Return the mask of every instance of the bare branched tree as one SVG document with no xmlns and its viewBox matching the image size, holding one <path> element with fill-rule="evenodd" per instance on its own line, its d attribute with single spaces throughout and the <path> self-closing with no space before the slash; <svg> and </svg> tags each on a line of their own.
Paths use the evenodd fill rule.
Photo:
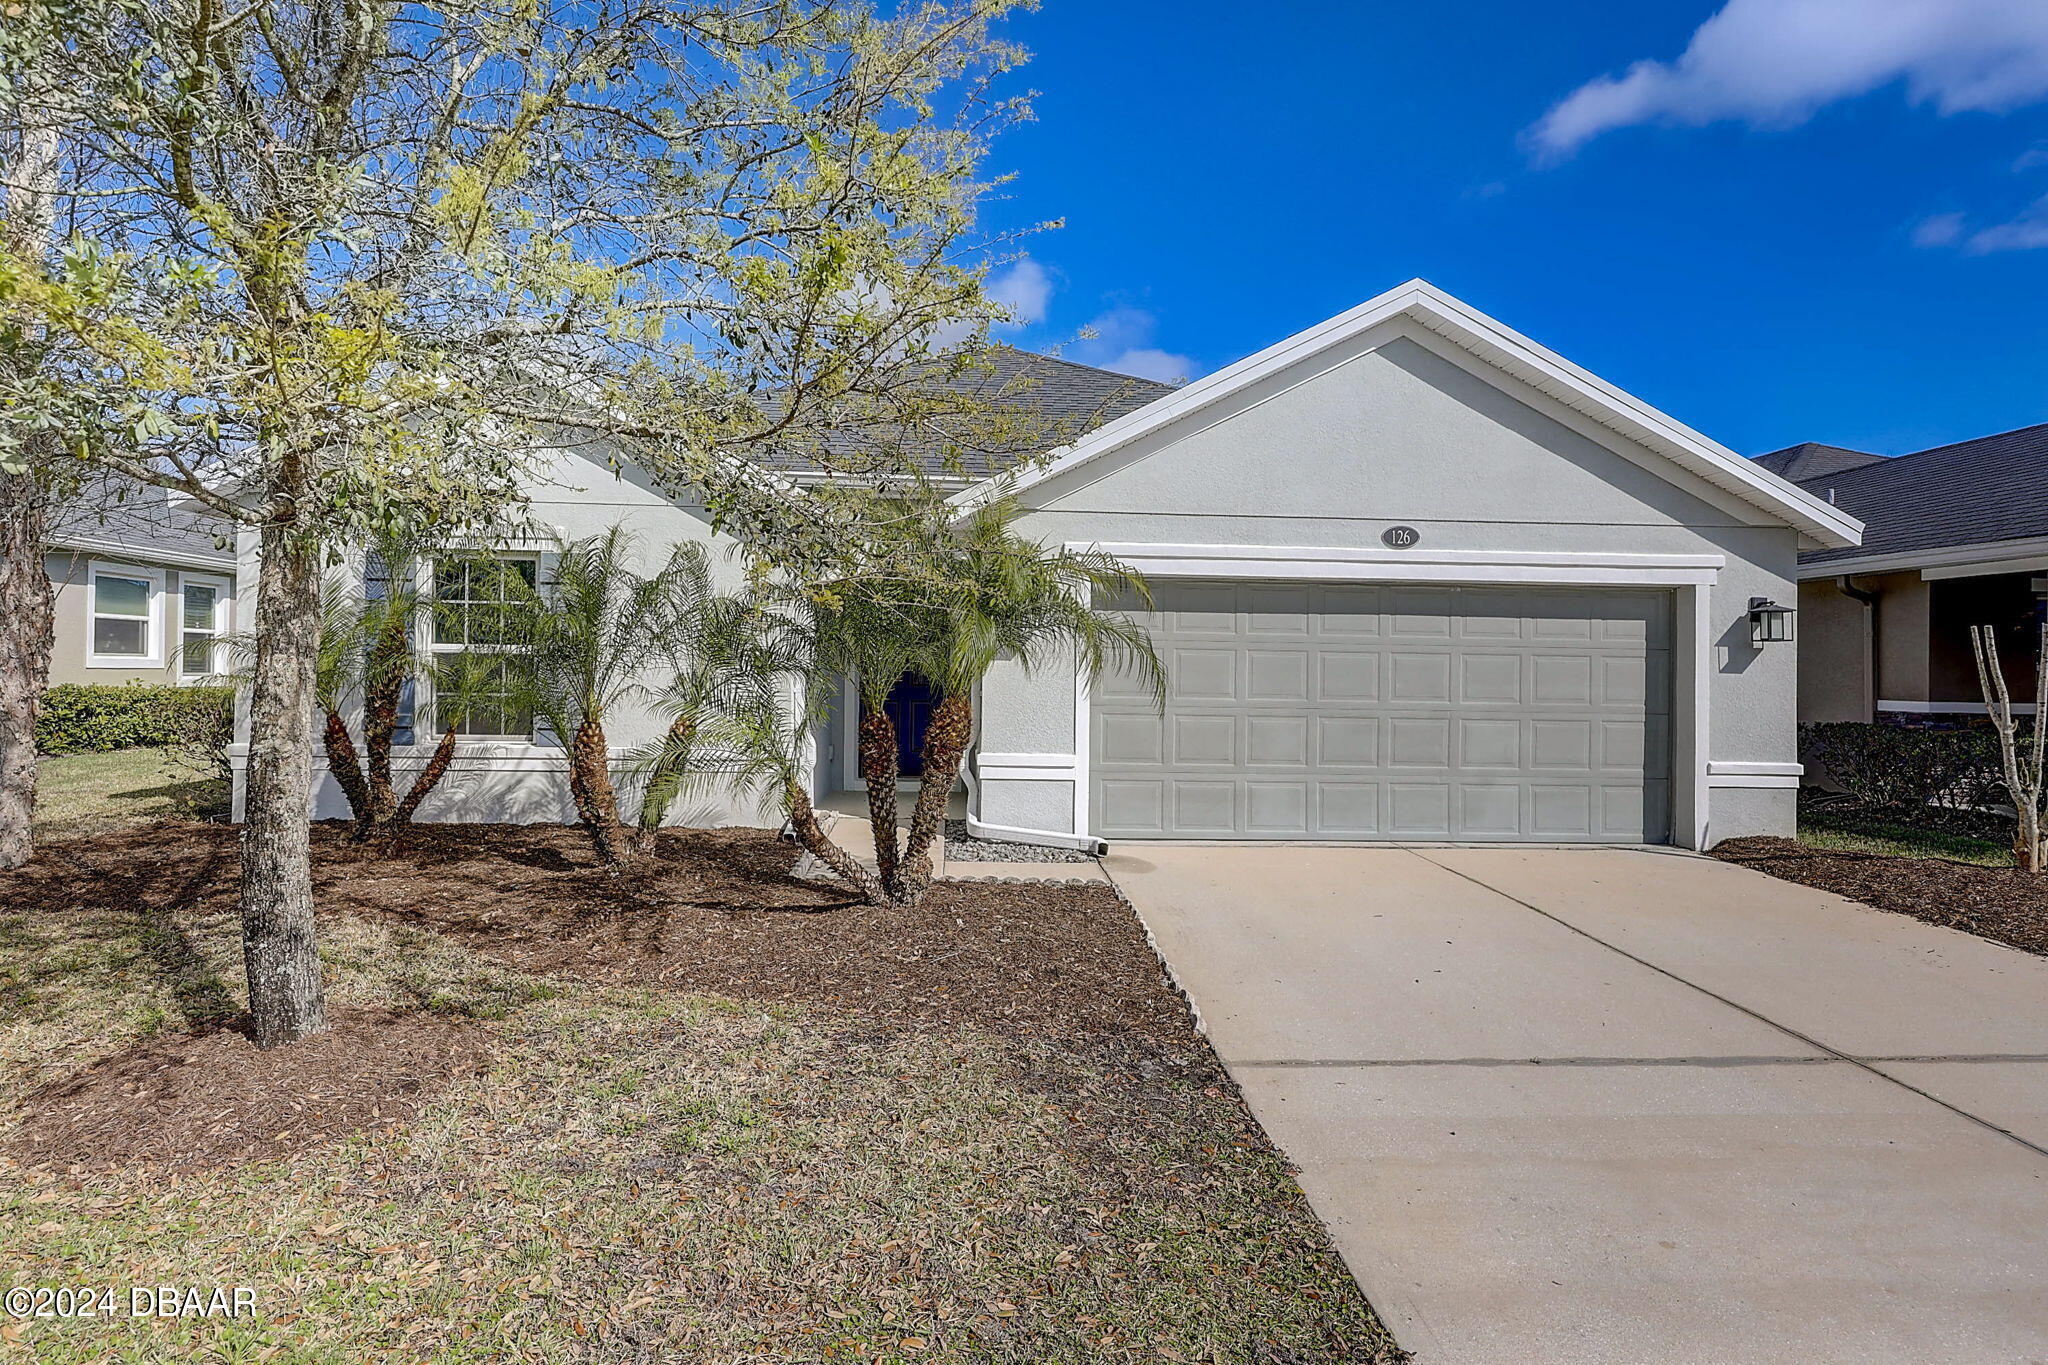
<svg viewBox="0 0 2048 1365">
<path fill-rule="evenodd" d="M 2044 760 L 2048 760 L 2048 746 L 2041 743 L 2039 704 L 2048 700 L 2048 626 L 2036 637 L 2036 684 L 2037 712 L 2031 732 L 2023 736 L 1999 659 L 1993 626 L 1973 626 L 1970 631 L 1980 683 L 1988 713 L 1999 740 L 2004 779 L 2017 813 L 2018 824 L 2013 846 L 2016 860 L 2022 870 L 2036 874 L 2043 870 L 2044 795 L 2048 795 L 2048 784 L 2044 784 Z"/>
</svg>

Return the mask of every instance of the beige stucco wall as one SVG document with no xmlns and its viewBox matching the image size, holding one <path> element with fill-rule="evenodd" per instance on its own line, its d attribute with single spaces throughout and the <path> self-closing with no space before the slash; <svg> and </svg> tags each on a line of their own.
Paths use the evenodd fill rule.
<svg viewBox="0 0 2048 1365">
<path fill-rule="evenodd" d="M 230 619 L 235 612 L 234 572 L 230 567 L 212 570 L 184 569 L 140 557 L 124 558 L 109 552 L 56 551 L 45 555 L 46 568 L 54 588 L 53 643 L 50 678 L 52 684 L 170 683 L 179 681 L 175 667 L 182 578 L 188 572 L 228 583 Z M 90 663 L 90 623 L 88 617 L 88 573 L 94 563 L 112 567 L 142 569 L 163 574 L 163 588 L 156 606 L 162 663 L 153 665 L 134 664 L 96 665 Z"/>
<path fill-rule="evenodd" d="M 1874 609 L 1840 591 L 1834 578 L 1802 582 L 1797 605 L 1798 668 L 1798 719 L 1802 722 L 1866 722 L 1872 719 L 1871 625 Z"/>
</svg>

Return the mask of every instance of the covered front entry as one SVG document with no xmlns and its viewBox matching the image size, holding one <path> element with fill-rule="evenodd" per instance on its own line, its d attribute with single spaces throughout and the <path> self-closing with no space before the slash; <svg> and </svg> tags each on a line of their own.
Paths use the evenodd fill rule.
<svg viewBox="0 0 2048 1365">
<path fill-rule="evenodd" d="M 1090 697 L 1090 799 L 1095 832 L 1106 838 L 1663 842 L 1671 826 L 1672 600 L 1668 591 L 1230 581 L 1155 582 L 1153 611 L 1139 613 L 1169 675 L 1165 711 L 1130 677 L 1105 678 Z"/>
</svg>

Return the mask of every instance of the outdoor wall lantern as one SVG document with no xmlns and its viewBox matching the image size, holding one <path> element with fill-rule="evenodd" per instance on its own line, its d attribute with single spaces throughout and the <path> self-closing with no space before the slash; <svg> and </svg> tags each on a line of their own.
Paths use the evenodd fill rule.
<svg viewBox="0 0 2048 1365">
<path fill-rule="evenodd" d="M 1789 642 L 1794 639 L 1793 618 L 1796 609 L 1777 604 L 1767 597 L 1751 597 L 1749 605 L 1749 617 L 1752 627 L 1753 644 L 1759 646 L 1769 643 Z"/>
</svg>

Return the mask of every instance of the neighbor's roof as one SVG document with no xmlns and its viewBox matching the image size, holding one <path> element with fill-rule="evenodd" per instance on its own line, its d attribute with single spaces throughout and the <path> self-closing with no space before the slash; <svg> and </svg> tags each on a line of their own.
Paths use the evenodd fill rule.
<svg viewBox="0 0 2048 1365">
<path fill-rule="evenodd" d="M 1842 447 L 1812 442 L 1806 442 L 1755 457 L 1755 463 L 1788 480 L 1798 482 L 1871 464 L 1886 457 Z"/>
<path fill-rule="evenodd" d="M 1058 429 L 1069 441 L 1096 427 L 1134 411 L 1176 391 L 1174 386 L 1001 345 L 990 347 L 967 372 L 942 384 L 945 389 L 976 395 L 995 408 L 1009 408 L 1042 420 Z M 940 479 L 983 479 L 999 473 L 1009 461 L 974 451 L 958 455 L 959 467 L 950 467 L 941 443 L 934 437 L 911 442 L 907 452 L 919 458 L 927 475 Z M 755 456 L 773 469 L 800 476 L 815 467 L 810 462 L 794 454 L 783 456 Z"/>
<path fill-rule="evenodd" d="M 1902 455 L 1803 480 L 1802 486 L 1864 521 L 1866 530 L 1862 547 L 1802 554 L 1801 565 L 1888 556 L 2048 536 L 2048 423 Z"/>
<path fill-rule="evenodd" d="M 147 485 L 111 471 L 99 470 L 88 476 L 81 490 L 56 510 L 47 539 L 50 546 L 149 563 L 226 568 L 234 564 L 233 550 L 223 547 L 223 541 L 231 542 L 233 527 L 223 519 L 197 510 L 162 488 Z"/>
</svg>

